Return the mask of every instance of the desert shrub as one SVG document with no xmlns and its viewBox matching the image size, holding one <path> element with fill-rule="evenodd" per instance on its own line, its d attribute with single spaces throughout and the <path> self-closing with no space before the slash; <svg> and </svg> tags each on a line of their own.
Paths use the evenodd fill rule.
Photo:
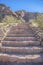
<svg viewBox="0 0 43 65">
<path fill-rule="evenodd" d="M 28 22 L 31 24 L 33 25 L 31 26 L 38 27 L 38 24 L 35 19 L 32 19 Z"/>
<path fill-rule="evenodd" d="M 33 26 L 38 27 L 42 29 L 43 29 L 43 15 L 42 14 L 37 16 L 37 20 L 33 19 L 30 20 L 30 22 Z"/>
<path fill-rule="evenodd" d="M 43 29 L 43 14 L 40 14 L 37 18 L 37 22 L 39 27 Z"/>
<path fill-rule="evenodd" d="M 10 15 L 11 16 L 6 16 L 3 20 L 2 22 L 6 24 L 10 24 L 21 23 L 21 20 L 16 20 L 18 19 L 14 17 Z"/>
</svg>

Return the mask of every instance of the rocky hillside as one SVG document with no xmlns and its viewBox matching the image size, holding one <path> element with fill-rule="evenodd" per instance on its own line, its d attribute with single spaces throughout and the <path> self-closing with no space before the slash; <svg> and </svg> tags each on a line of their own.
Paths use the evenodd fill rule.
<svg viewBox="0 0 43 65">
<path fill-rule="evenodd" d="M 18 19 L 20 19 L 26 21 L 26 22 L 30 20 L 31 19 L 37 19 L 37 17 L 39 14 L 40 13 L 32 12 L 26 12 L 25 10 L 21 10 L 14 12 L 8 7 L 6 5 L 2 4 L 0 4 L 0 23 L 2 19 L 7 15 L 11 15 L 17 18 Z"/>
<path fill-rule="evenodd" d="M 11 16 L 9 15 L 11 15 L 15 17 L 17 16 L 16 13 L 11 11 L 10 8 L 3 4 L 0 4 L 0 23 L 2 19 L 7 15 Z"/>
</svg>

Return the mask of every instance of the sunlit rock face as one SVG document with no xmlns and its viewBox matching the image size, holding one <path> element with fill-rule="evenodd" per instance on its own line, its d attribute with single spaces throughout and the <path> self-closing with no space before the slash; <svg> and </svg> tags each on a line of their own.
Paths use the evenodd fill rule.
<svg viewBox="0 0 43 65">
<path fill-rule="evenodd" d="M 27 12 L 24 10 L 18 10 L 20 11 L 16 11 L 16 13 L 20 19 L 22 16 L 22 20 L 23 19 L 28 22 L 30 19 L 37 19 L 38 13 L 33 13 L 35 12 L 31 13 L 33 12 Z"/>
</svg>

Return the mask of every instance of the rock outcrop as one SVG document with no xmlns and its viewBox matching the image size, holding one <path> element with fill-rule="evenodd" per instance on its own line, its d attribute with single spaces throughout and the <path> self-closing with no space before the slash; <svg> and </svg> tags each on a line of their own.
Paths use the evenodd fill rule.
<svg viewBox="0 0 43 65">
<path fill-rule="evenodd" d="M 17 17 L 17 14 L 16 13 L 11 11 L 10 8 L 3 4 L 0 4 L 0 23 L 1 21 L 4 17 L 8 15 L 8 16 L 13 15 L 11 16 Z"/>
<path fill-rule="evenodd" d="M 25 22 L 27 22 L 31 19 L 37 19 L 38 13 L 33 13 L 35 12 L 31 13 L 33 12 L 27 12 L 24 10 L 19 10 L 21 11 L 17 11 L 16 14 L 17 14 L 19 18 L 21 18 L 25 20 Z"/>
</svg>

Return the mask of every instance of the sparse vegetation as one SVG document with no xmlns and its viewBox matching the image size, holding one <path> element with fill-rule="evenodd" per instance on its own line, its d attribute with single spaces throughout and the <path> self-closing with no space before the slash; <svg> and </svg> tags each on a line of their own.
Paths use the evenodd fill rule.
<svg viewBox="0 0 43 65">
<path fill-rule="evenodd" d="M 6 16 L 2 21 L 2 23 L 0 23 L 0 28 L 4 26 L 4 27 L 8 25 L 13 25 L 11 24 L 15 25 L 17 23 L 21 23 L 21 20 L 18 20 L 12 16 Z"/>
<path fill-rule="evenodd" d="M 38 32 L 38 35 L 43 39 L 43 14 L 42 14 L 38 16 L 37 15 L 37 20 L 33 19 L 30 20 L 30 23 L 35 27 L 37 27 L 41 29 L 42 31 L 42 32 Z"/>
<path fill-rule="evenodd" d="M 3 20 L 2 22 L 6 24 L 12 24 L 13 22 L 13 24 L 17 23 L 21 23 L 21 20 L 17 20 L 17 19 L 10 15 L 11 16 L 6 16 Z"/>
<path fill-rule="evenodd" d="M 0 23 L 0 27 L 3 31 L 5 35 L 6 31 L 8 31 L 11 25 L 15 25 L 16 24 L 21 23 L 21 20 L 17 20 L 17 19 L 10 15 L 11 16 L 5 16 L 7 17 L 3 18 L 2 22 Z"/>
<path fill-rule="evenodd" d="M 43 14 L 42 14 L 38 16 L 37 17 L 36 21 L 35 19 L 31 19 L 30 22 L 33 26 L 38 27 L 42 29 L 43 29 Z"/>
</svg>

